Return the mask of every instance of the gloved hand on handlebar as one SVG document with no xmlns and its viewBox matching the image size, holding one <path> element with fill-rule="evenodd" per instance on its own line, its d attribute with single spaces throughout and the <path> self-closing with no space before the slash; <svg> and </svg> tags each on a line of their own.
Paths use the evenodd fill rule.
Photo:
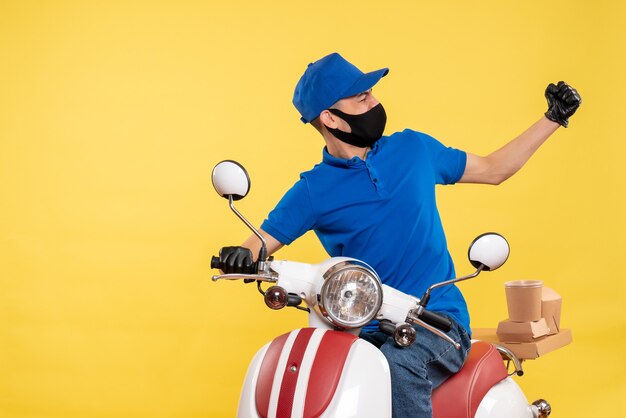
<svg viewBox="0 0 626 418">
<path fill-rule="evenodd" d="M 557 85 L 550 83 L 546 89 L 545 94 L 549 107 L 545 115 L 551 121 L 558 123 L 564 127 L 568 127 L 568 118 L 574 114 L 582 102 L 581 98 L 577 91 L 563 81 L 559 81 Z"/>
<path fill-rule="evenodd" d="M 238 246 L 234 246 L 230 247 L 224 247 L 220 249 L 219 258 L 220 269 L 227 274 L 251 274 L 255 273 L 255 265 L 251 250 L 247 248 Z"/>
</svg>

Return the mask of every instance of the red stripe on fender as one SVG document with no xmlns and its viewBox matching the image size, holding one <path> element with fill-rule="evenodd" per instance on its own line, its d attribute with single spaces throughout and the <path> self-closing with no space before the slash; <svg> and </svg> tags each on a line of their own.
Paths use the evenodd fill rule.
<svg viewBox="0 0 626 418">
<path fill-rule="evenodd" d="M 353 343 L 358 337 L 348 333 L 333 331 L 327 331 L 324 335 L 321 341 L 313 363 L 308 385 L 304 409 L 304 418 L 317 417 L 323 413 L 330 403 L 333 397 L 343 370 L 347 356 Z"/>
<path fill-rule="evenodd" d="M 267 418 L 268 414 L 272 385 L 275 373 L 280 356 L 286 341 L 290 333 L 286 333 L 274 339 L 270 344 L 266 352 L 259 371 L 259 374 L 256 386 L 255 396 L 257 412 L 263 418 Z"/>
<path fill-rule="evenodd" d="M 302 328 L 294 342 L 293 346 L 289 355 L 280 390 L 277 409 L 277 418 L 282 418 L 291 417 L 294 397 L 298 377 L 303 357 L 311 337 L 315 329 L 313 328 Z"/>
</svg>

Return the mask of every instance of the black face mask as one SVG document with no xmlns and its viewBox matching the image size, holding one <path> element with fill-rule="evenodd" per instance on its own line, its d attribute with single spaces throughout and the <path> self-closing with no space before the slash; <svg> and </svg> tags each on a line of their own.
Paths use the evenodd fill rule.
<svg viewBox="0 0 626 418">
<path fill-rule="evenodd" d="M 356 115 L 347 114 L 337 109 L 328 109 L 330 112 L 346 121 L 351 128 L 351 133 L 332 128 L 327 127 L 328 131 L 332 133 L 338 139 L 348 144 L 361 148 L 370 147 L 378 140 L 382 137 L 386 123 L 386 112 L 380 103 L 364 113 Z"/>
</svg>

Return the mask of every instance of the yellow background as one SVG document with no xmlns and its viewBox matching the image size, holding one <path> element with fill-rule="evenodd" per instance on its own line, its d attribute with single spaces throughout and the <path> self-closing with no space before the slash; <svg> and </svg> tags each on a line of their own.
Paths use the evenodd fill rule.
<svg viewBox="0 0 626 418">
<path fill-rule="evenodd" d="M 553 404 L 553 417 L 624 416 L 626 321 L 624 271 L 624 129 L 625 66 L 624 3 L 605 1 L 459 2 L 379 1 L 257 2 L 147 1 L 1 1 L 0 16 L 0 416 L 13 418 L 162 417 L 233 417 L 246 366 L 254 352 L 274 335 L 305 324 L 305 315 L 297 311 L 269 312 L 252 285 L 210 282 L 209 259 L 223 245 L 237 245 L 250 234 L 210 187 L 212 165 L 227 157 L 244 163 L 252 178 L 252 191 L 237 207 L 257 226 L 299 174 L 320 160 L 322 141 L 311 127 L 302 125 L 291 103 L 293 88 L 307 63 L 336 50 L 367 72 L 387 65 L 392 71 L 374 90 L 389 112 L 388 132 L 409 127 L 432 134 L 446 144 L 480 154 L 489 153 L 524 130 L 545 112 L 544 87 L 563 78 L 578 89 L 585 102 L 567 130 L 560 129 L 518 175 L 499 187 L 464 185 L 439 188 L 439 204 L 458 273 L 472 270 L 465 260 L 466 246 L 479 232 L 494 230 L 506 235 L 513 249 L 509 262 L 499 271 L 462 284 L 476 326 L 487 327 L 506 317 L 503 282 L 514 279 L 541 279 L 564 296 L 562 325 L 573 329 L 575 343 L 526 365 L 527 375 L 518 380 L 530 401 L 543 396 Z M 278 253 L 278 257 L 319 263 L 326 255 L 311 234 Z"/>
</svg>

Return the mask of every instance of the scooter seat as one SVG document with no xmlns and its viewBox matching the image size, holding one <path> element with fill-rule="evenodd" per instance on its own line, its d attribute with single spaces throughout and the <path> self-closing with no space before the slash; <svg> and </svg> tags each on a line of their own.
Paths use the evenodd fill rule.
<svg viewBox="0 0 626 418">
<path fill-rule="evenodd" d="M 433 391 L 432 398 L 433 418 L 473 418 L 483 397 L 494 385 L 507 377 L 507 371 L 499 353 L 493 345 L 478 340 L 472 345 L 467 359 L 462 369 Z"/>
</svg>

